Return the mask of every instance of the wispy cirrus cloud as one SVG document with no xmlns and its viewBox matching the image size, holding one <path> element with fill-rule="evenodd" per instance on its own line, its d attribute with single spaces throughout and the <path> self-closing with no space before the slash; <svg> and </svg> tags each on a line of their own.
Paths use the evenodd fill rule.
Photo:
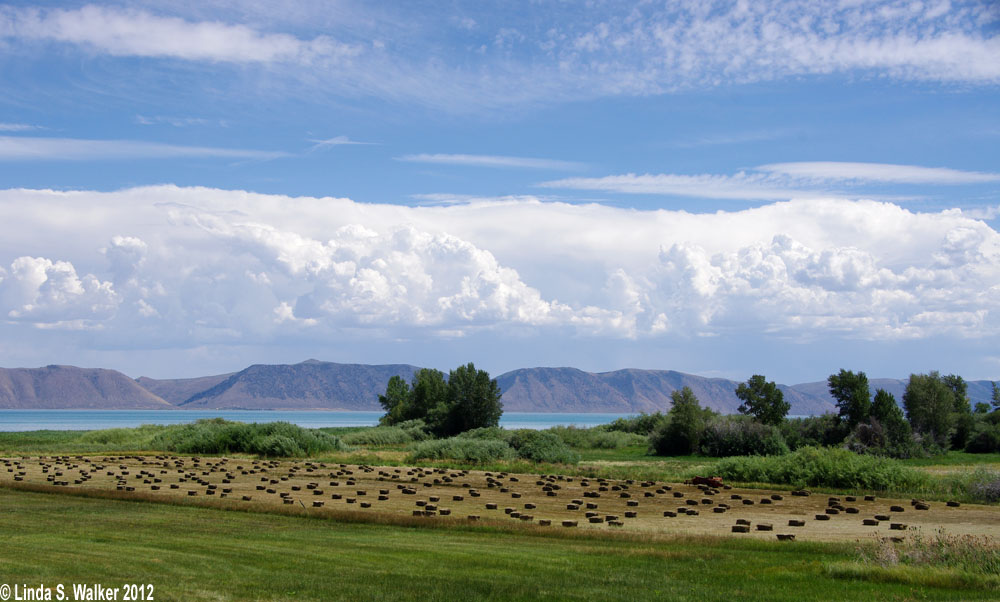
<svg viewBox="0 0 1000 602">
<path fill-rule="evenodd" d="M 264 160 L 291 156 L 284 151 L 272 151 L 176 145 L 142 141 L 126 140 L 107 140 L 14 136 L 0 136 L 0 161 L 129 159 L 192 157 L 210 157 L 232 159 Z"/>
<path fill-rule="evenodd" d="M 0 131 L 17 132 L 38 130 L 42 127 L 30 124 L 14 123 L 4 123 L 0 122 Z"/>
<path fill-rule="evenodd" d="M 397 157 L 397 160 L 409 162 L 425 163 L 494 168 L 518 168 L 556 170 L 577 170 L 585 168 L 586 164 L 577 162 L 540 158 L 491 155 L 465 154 L 412 154 Z"/>
<path fill-rule="evenodd" d="M 89 54 L 170 59 L 206 64 L 213 68 L 282 65 L 281 77 L 309 88 L 358 97 L 377 97 L 471 110 L 617 96 L 641 96 L 808 76 L 843 74 L 889 78 L 897 80 L 994 85 L 1000 81 L 1000 38 L 996 33 L 1000 16 L 988 0 L 958 3 L 885 0 L 862 3 L 820 3 L 809 0 L 760 0 L 752 3 L 693 0 L 672 0 L 662 3 L 598 3 L 584 11 L 567 11 L 546 3 L 532 4 L 512 15 L 488 4 L 473 5 L 458 21 L 422 5 L 396 6 L 388 11 L 372 5 L 337 6 L 353 18 L 333 19 L 321 4 L 300 6 L 267 3 L 221 12 L 210 6 L 150 3 L 156 11 L 92 5 L 75 8 L 0 8 L 0 38 L 35 48 L 39 42 L 77 46 Z"/>
<path fill-rule="evenodd" d="M 788 188 L 783 181 L 764 174 L 740 172 L 732 175 L 700 174 L 692 175 L 670 174 L 636 174 L 632 173 L 594 178 L 568 178 L 540 183 L 541 187 L 637 194 L 648 194 L 719 199 L 748 199 L 771 200 L 785 199 L 809 195 L 807 191 Z"/>
<path fill-rule="evenodd" d="M 756 168 L 761 171 L 801 179 L 843 182 L 847 181 L 952 185 L 1000 182 L 1000 173 L 994 173 L 959 170 L 948 168 L 876 163 L 846 162 L 793 162 L 763 165 Z"/>
<path fill-rule="evenodd" d="M 308 141 L 313 143 L 313 146 L 308 149 L 307 152 L 313 152 L 319 150 L 338 146 L 351 145 L 374 145 L 378 143 L 366 142 L 353 140 L 344 135 L 340 135 L 331 138 L 323 139 L 309 139 Z"/>
<path fill-rule="evenodd" d="M 161 57 L 189 60 L 232 63 L 311 62 L 318 58 L 335 58 L 354 54 L 352 47 L 322 35 L 310 39 L 302 39 L 289 34 L 263 32 L 242 24 L 229 24 L 218 21 L 189 21 L 178 17 L 157 15 L 146 11 L 88 5 L 77 9 L 10 9 L 0 12 L 0 33 L 10 37 L 66 43 L 85 46 L 99 52 L 117 56 Z"/>
<path fill-rule="evenodd" d="M 155 125 L 164 124 L 176 127 L 211 126 L 227 127 L 229 125 L 226 120 L 191 117 L 157 116 L 136 115 L 135 122 L 140 125 Z"/>
<path fill-rule="evenodd" d="M 764 165 L 731 174 L 628 174 L 589 178 L 567 178 L 540 183 L 541 187 L 637 194 L 648 194 L 720 199 L 774 200 L 815 196 L 842 196 L 835 188 L 884 183 L 955 185 L 1000 182 L 1000 174 L 931 167 L 875 163 L 841 162 L 791 162 Z"/>
</svg>

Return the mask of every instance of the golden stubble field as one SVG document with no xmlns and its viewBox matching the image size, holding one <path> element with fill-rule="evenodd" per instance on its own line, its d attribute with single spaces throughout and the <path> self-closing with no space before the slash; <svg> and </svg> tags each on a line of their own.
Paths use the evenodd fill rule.
<svg viewBox="0 0 1000 602">
<path fill-rule="evenodd" d="M 1000 537 L 1000 510 L 989 506 L 827 494 L 794 495 L 788 492 L 723 487 L 718 489 L 679 483 L 584 478 L 577 476 L 530 474 L 414 467 L 350 465 L 325 462 L 263 460 L 218 457 L 101 455 L 0 458 L 0 485 L 46 485 L 56 488 L 113 491 L 125 498 L 201 501 L 220 500 L 249 509 L 265 511 L 288 505 L 321 515 L 346 512 L 372 515 L 418 516 L 423 520 L 499 521 L 561 529 L 569 528 L 671 535 L 711 535 L 773 539 L 793 535 L 796 540 L 833 541 L 866 539 L 874 535 L 899 537 L 913 532 Z"/>
</svg>

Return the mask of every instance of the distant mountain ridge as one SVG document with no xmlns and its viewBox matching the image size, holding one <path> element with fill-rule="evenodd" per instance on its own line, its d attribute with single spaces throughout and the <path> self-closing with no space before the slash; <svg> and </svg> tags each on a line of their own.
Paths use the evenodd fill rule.
<svg viewBox="0 0 1000 602">
<path fill-rule="evenodd" d="M 186 409 L 306 409 L 379 410 L 378 395 L 385 392 L 386 383 L 393 376 L 399 375 L 409 381 L 419 368 L 409 365 L 378 365 L 344 364 L 309 360 L 295 365 L 254 365 L 230 375 L 213 386 L 192 395 L 176 405 Z"/>
<path fill-rule="evenodd" d="M 173 409 L 173 405 L 139 385 L 136 381 L 117 371 L 104 369 L 89 369 L 70 366 L 50 365 L 42 368 L 28 369 L 23 368 L 7 369 L 0 368 L 0 408 L 5 409 Z"/>
<path fill-rule="evenodd" d="M 118 371 L 58 366 L 30 369 L 0 369 L 0 408 L 41 409 L 272 409 L 381 410 L 377 400 L 391 376 L 399 375 L 409 381 L 419 367 L 406 364 L 375 365 L 338 363 L 309 360 L 297 364 L 253 365 L 234 373 L 183 379 L 130 378 Z M 571 368 L 538 367 L 513 370 L 496 377 L 503 393 L 502 402 L 506 411 L 531 412 L 592 412 L 625 413 L 668 411 L 671 405 L 670 393 L 688 385 L 704 406 L 725 413 L 735 413 L 740 402 L 734 394 L 738 381 L 692 375 L 675 371 L 628 369 L 597 373 Z M 813 415 L 836 410 L 825 381 L 780 386 L 795 415 Z M 878 387 L 888 390 L 901 403 L 907 380 L 896 379 L 870 379 L 873 394 Z M 990 381 L 968 381 L 971 402 L 989 401 L 992 391 Z"/>
</svg>

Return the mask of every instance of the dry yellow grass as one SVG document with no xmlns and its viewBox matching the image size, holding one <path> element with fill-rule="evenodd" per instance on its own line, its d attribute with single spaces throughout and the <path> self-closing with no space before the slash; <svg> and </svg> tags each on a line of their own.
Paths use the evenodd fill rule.
<svg viewBox="0 0 1000 602">
<path fill-rule="evenodd" d="M 798 540 L 835 541 L 866 539 L 874 535 L 903 535 L 907 532 L 890 528 L 894 522 L 927 532 L 942 531 L 953 536 L 982 535 L 1000 539 L 1000 509 L 978 505 L 947 506 L 942 502 L 930 502 L 928 510 L 918 510 L 912 500 L 866 499 L 816 494 L 805 497 L 758 489 L 723 489 L 716 491 L 678 483 L 583 478 L 578 476 L 523 474 L 429 468 L 350 465 L 302 461 L 277 461 L 215 457 L 105 455 L 0 458 L 0 486 L 29 486 L 97 493 L 104 492 L 150 500 L 199 502 L 264 511 L 289 511 L 326 516 L 373 518 L 389 516 L 424 521 L 467 521 L 477 515 L 482 521 L 524 525 L 551 521 L 550 529 L 563 529 L 562 521 L 577 521 L 577 528 L 648 535 L 700 535 L 773 539 L 779 534 L 794 534 Z M 749 523 L 749 533 L 731 533 L 738 519 Z M 863 520 L 888 515 L 876 525 L 864 525 Z M 834 514 L 826 514 L 833 503 L 842 508 Z M 794 520 L 804 521 L 803 526 L 788 526 Z M 587 512 L 601 520 L 591 523 Z"/>
</svg>

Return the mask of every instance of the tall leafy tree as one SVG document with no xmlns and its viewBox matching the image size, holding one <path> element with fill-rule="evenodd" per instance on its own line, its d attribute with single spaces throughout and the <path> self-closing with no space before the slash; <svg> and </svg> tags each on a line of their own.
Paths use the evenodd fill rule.
<svg viewBox="0 0 1000 602">
<path fill-rule="evenodd" d="M 839 415 L 842 421 L 846 422 L 849 428 L 853 428 L 868 418 L 872 406 L 868 378 L 864 372 L 854 372 L 841 369 L 839 373 L 830 375 L 828 379 L 829 391 L 834 398 L 839 409 Z"/>
<path fill-rule="evenodd" d="M 953 391 L 944 381 L 938 372 L 934 371 L 928 374 L 911 374 L 903 398 L 907 418 L 914 432 L 930 437 L 940 448 L 947 448 L 953 430 L 955 398 Z"/>
<path fill-rule="evenodd" d="M 953 429 L 951 440 L 952 449 L 964 449 L 975 428 L 975 420 L 972 414 L 971 403 L 967 393 L 968 383 L 960 376 L 951 374 L 941 377 L 943 383 L 951 390 L 953 397 L 952 419 Z"/>
<path fill-rule="evenodd" d="M 783 394 L 773 381 L 767 382 L 763 375 L 754 375 L 745 383 L 741 383 L 735 391 L 736 396 L 743 402 L 737 410 L 744 414 L 753 416 L 756 420 L 764 424 L 777 425 L 783 421 L 790 408 L 790 404 L 784 400 Z"/>
<path fill-rule="evenodd" d="M 912 448 L 912 431 L 910 425 L 906 420 L 893 395 L 880 388 L 876 390 L 870 414 L 872 420 L 876 420 L 881 424 L 885 432 L 889 451 L 898 456 L 907 455 Z"/>
<path fill-rule="evenodd" d="M 380 423 L 385 424 L 395 424 L 406 420 L 403 416 L 404 412 L 408 412 L 411 395 L 411 391 L 409 385 L 402 377 L 397 375 L 390 378 L 388 382 L 385 394 L 379 396 L 379 402 L 385 411 L 385 415 L 380 419 Z"/>
<path fill-rule="evenodd" d="M 992 405 L 994 409 L 1000 410 L 1000 387 L 996 382 L 992 382 Z"/>
<path fill-rule="evenodd" d="M 667 414 L 667 418 L 650 436 L 650 444 L 657 455 L 689 455 L 697 452 L 705 426 L 706 414 L 711 413 L 701 407 L 699 401 L 690 388 L 686 386 L 671 393 L 672 407 Z"/>
<path fill-rule="evenodd" d="M 485 370 L 479 370 L 471 363 L 450 371 L 448 382 L 448 415 L 445 421 L 444 434 L 455 434 L 476 428 L 498 426 L 502 413 L 501 392 L 496 380 L 491 378 Z"/>
<path fill-rule="evenodd" d="M 380 419 L 380 423 L 389 425 L 416 419 L 423 420 L 430 431 L 439 436 L 449 436 L 475 428 L 497 426 L 502 413 L 501 392 L 497 383 L 486 371 L 476 369 L 473 364 L 469 363 L 450 372 L 446 381 L 444 373 L 433 369 L 422 369 L 417 372 L 409 385 L 399 376 L 390 377 L 385 394 L 379 396 L 379 401 L 387 413 Z"/>
</svg>

